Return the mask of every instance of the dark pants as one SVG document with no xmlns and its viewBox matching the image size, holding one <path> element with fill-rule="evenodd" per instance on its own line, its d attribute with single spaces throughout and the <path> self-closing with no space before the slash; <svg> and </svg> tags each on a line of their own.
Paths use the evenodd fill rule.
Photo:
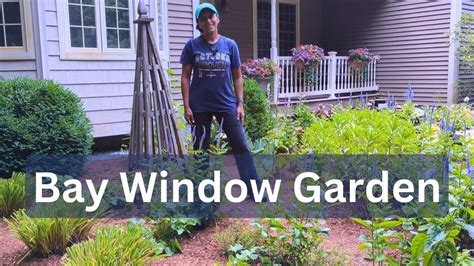
<svg viewBox="0 0 474 266">
<path fill-rule="evenodd" d="M 254 161 L 253 160 L 252 155 L 248 147 L 243 127 L 241 123 L 237 120 L 237 116 L 235 112 L 202 112 L 198 113 L 193 113 L 195 124 L 193 130 L 195 136 L 194 147 L 193 145 L 194 150 L 202 150 L 207 151 L 210 146 L 210 133 L 213 116 L 215 116 L 220 126 L 223 119 L 223 130 L 227 136 L 228 141 L 232 149 L 241 180 L 247 185 L 249 195 L 253 195 L 251 192 L 250 178 L 256 180 L 259 190 L 261 186 L 261 180 L 257 173 Z M 201 138 L 204 136 L 203 141 Z"/>
</svg>

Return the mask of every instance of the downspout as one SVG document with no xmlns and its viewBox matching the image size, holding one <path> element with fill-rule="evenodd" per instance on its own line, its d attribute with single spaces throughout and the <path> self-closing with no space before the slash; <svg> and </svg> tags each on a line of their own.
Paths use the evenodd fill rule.
<svg viewBox="0 0 474 266">
<path fill-rule="evenodd" d="M 43 3 L 45 2 L 41 0 L 32 0 L 32 13 L 33 21 L 36 21 L 38 23 L 33 23 L 33 27 L 35 46 L 35 61 L 36 65 L 37 79 L 49 79 L 48 53 L 46 47 L 47 46 L 45 31 L 44 12 L 45 14 Z"/>
<path fill-rule="evenodd" d="M 459 46 L 459 41 L 452 41 L 451 36 L 461 19 L 462 7 L 462 0 L 451 0 L 450 25 L 450 33 L 448 63 L 448 73 L 447 96 L 447 104 L 453 104 L 457 103 L 458 99 L 457 89 L 455 87 L 457 81 L 459 77 L 459 60 L 456 54 Z"/>
<path fill-rule="evenodd" d="M 277 33 L 276 4 L 276 0 L 271 0 L 271 47 L 270 54 L 271 60 L 273 60 L 278 67 L 278 58 L 277 37 Z M 276 75 L 273 82 L 273 103 L 276 104 L 278 99 L 279 81 L 279 77 L 280 76 Z"/>
</svg>

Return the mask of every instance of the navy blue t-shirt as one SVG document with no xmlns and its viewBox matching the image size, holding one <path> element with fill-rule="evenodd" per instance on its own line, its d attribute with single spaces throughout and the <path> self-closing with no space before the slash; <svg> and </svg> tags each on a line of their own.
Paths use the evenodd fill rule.
<svg viewBox="0 0 474 266">
<path fill-rule="evenodd" d="M 213 44 L 208 43 L 202 36 L 189 40 L 186 44 L 182 52 L 180 60 L 180 64 L 191 64 L 193 67 L 193 75 L 190 88 L 190 107 L 193 112 L 218 112 L 235 111 L 237 104 L 232 85 L 232 68 L 240 68 L 241 64 L 238 47 L 235 41 L 221 35 L 217 43 Z"/>
</svg>

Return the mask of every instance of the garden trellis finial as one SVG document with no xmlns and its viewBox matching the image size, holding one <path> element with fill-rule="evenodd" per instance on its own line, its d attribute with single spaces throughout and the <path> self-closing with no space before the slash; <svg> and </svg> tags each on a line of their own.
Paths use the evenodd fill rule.
<svg viewBox="0 0 474 266">
<path fill-rule="evenodd" d="M 129 155 L 128 160 L 130 169 L 137 168 L 143 159 L 146 164 L 155 155 L 164 155 L 166 154 L 183 156 L 184 150 L 180 136 L 176 117 L 166 77 L 162 67 L 153 33 L 151 27 L 151 23 L 154 19 L 147 16 L 147 8 L 143 0 L 140 0 L 138 4 L 138 13 L 139 17 L 133 22 L 138 24 L 137 51 L 134 86 L 131 130 L 131 134 L 129 144 Z"/>
</svg>

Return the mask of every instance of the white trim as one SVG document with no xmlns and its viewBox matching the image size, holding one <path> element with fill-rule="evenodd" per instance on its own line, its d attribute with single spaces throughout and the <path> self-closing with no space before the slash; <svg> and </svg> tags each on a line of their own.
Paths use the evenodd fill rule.
<svg viewBox="0 0 474 266">
<path fill-rule="evenodd" d="M 252 8 L 253 26 L 253 57 L 256 58 L 258 54 L 257 40 L 258 36 L 257 21 L 257 0 L 253 0 L 252 3 Z"/>
<path fill-rule="evenodd" d="M 100 0 L 100 8 L 99 12 L 100 16 L 100 32 L 102 39 L 102 48 L 104 54 L 126 54 L 135 53 L 135 44 L 134 39 L 135 41 L 134 33 L 137 32 L 133 29 L 134 25 L 133 21 L 135 16 L 134 0 L 129 0 L 129 18 L 130 40 L 130 48 L 107 48 L 107 32 L 106 25 L 105 4 L 105 0 Z M 97 46 L 100 46 L 99 42 Z M 117 25 L 118 30 L 119 25 Z M 120 41 L 117 39 L 118 43 Z"/>
<path fill-rule="evenodd" d="M 300 14 L 300 0 L 276 0 L 277 35 L 277 50 L 279 53 L 279 37 L 280 33 L 279 26 L 279 3 L 296 4 L 296 15 L 295 19 L 296 27 L 296 33 L 295 44 L 297 47 L 300 43 L 300 19 L 301 21 Z M 253 56 L 255 59 L 258 55 L 258 43 L 257 14 L 257 0 L 253 0 L 253 19 L 254 23 L 253 24 Z"/>
<path fill-rule="evenodd" d="M 49 74 L 48 55 L 46 49 L 45 23 L 44 22 L 44 10 L 43 1 L 39 0 L 32 1 L 33 10 L 37 12 L 32 12 L 33 18 L 36 23 L 34 23 L 35 48 L 36 58 L 36 63 L 37 79 L 49 79 Z"/>
<path fill-rule="evenodd" d="M 202 34 L 196 29 L 196 20 L 194 16 L 195 12 L 195 11 L 197 7 L 200 3 L 200 1 L 198 0 L 192 0 L 192 15 L 193 37 L 198 37 Z"/>
<path fill-rule="evenodd" d="M 20 6 L 22 35 L 23 47 L 0 47 L 0 60 L 20 60 L 35 59 L 35 45 L 33 29 L 31 0 L 19 0 Z"/>
<path fill-rule="evenodd" d="M 135 45 L 136 41 L 136 27 L 133 22 L 136 15 L 136 6 L 134 0 L 129 0 L 130 39 L 131 43 L 131 49 L 123 49 L 107 48 L 105 17 L 105 0 L 95 0 L 96 25 L 97 35 L 97 48 L 79 48 L 71 47 L 69 24 L 69 20 L 68 1 L 60 0 L 56 0 L 59 36 L 60 56 L 60 60 L 124 60 L 131 61 L 136 59 Z"/>
<path fill-rule="evenodd" d="M 455 83 L 459 77 L 459 60 L 456 54 L 456 52 L 459 46 L 459 42 L 453 41 L 455 42 L 450 42 L 449 51 L 448 70 L 447 93 L 447 104 L 455 104 L 457 101 L 457 92 L 455 87 Z M 462 9 L 462 0 L 452 0 L 451 3 L 450 28 L 450 33 L 453 33 L 458 23 L 460 22 Z"/>
</svg>

